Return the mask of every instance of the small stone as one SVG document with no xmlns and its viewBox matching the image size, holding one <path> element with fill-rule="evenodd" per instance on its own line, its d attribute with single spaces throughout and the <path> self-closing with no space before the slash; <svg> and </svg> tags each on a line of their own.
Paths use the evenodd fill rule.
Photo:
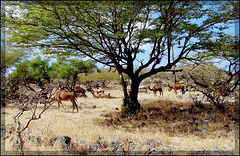
<svg viewBox="0 0 240 156">
<path fill-rule="evenodd" d="M 62 136 L 61 138 L 61 142 L 63 146 L 69 146 L 71 142 L 71 138 L 67 136 Z"/>
<path fill-rule="evenodd" d="M 46 147 L 49 146 L 53 146 L 54 145 L 58 138 L 59 137 L 52 137 L 52 138 L 46 141 L 45 145 Z"/>
</svg>

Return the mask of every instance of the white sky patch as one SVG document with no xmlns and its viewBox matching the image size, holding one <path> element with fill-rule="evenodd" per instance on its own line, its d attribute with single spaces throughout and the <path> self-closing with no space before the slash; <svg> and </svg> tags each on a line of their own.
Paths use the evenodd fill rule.
<svg viewBox="0 0 240 156">
<path fill-rule="evenodd" d="M 213 62 L 214 65 L 225 70 L 228 70 L 229 63 L 230 62 L 225 60 L 219 59 L 212 59 L 211 62 Z"/>
</svg>

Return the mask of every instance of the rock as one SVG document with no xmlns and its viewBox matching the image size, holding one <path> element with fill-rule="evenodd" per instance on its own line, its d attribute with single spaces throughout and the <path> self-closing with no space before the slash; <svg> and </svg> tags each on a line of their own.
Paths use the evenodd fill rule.
<svg viewBox="0 0 240 156">
<path fill-rule="evenodd" d="M 148 155 L 159 155 L 157 149 L 153 148 L 149 150 L 147 154 Z"/>
<path fill-rule="evenodd" d="M 28 136 L 27 139 L 35 143 L 41 144 L 41 136 Z"/>
<path fill-rule="evenodd" d="M 147 148 L 151 149 L 149 148 L 154 147 L 162 145 L 162 143 L 156 141 L 151 139 L 146 139 L 148 140 L 143 140 L 140 142 L 144 143 L 145 146 L 147 146 Z"/>
<path fill-rule="evenodd" d="M 46 147 L 49 146 L 53 146 L 54 145 L 58 138 L 59 137 L 52 137 L 52 138 L 46 141 L 45 145 Z"/>
<path fill-rule="evenodd" d="M 162 149 L 164 150 L 160 151 L 162 155 L 173 155 L 172 148 L 174 147 L 169 147 L 171 148 Z"/>
<path fill-rule="evenodd" d="M 97 143 L 91 143 L 89 147 L 88 152 L 93 153 L 97 151 L 100 147 L 101 145 Z"/>
<path fill-rule="evenodd" d="M 69 146 L 71 142 L 71 138 L 67 136 L 61 136 L 61 140 L 62 146 L 65 146 L 63 147 L 68 146 Z"/>
<path fill-rule="evenodd" d="M 20 145 L 20 144 L 19 140 L 14 140 L 13 147 L 15 149 L 19 149 Z"/>
<path fill-rule="evenodd" d="M 188 155 L 233 155 L 233 151 L 223 151 L 216 149 L 212 150 L 208 150 L 198 151 L 189 151 L 185 154 Z"/>
<path fill-rule="evenodd" d="M 123 148 L 121 146 L 119 149 L 115 154 L 116 155 L 126 155 Z"/>
<path fill-rule="evenodd" d="M 173 151 L 172 153 L 171 149 L 165 149 L 161 150 L 161 151 L 154 148 L 150 149 L 147 153 L 147 155 L 173 155 Z"/>
<path fill-rule="evenodd" d="M 110 143 L 110 147 L 114 150 L 116 150 L 121 147 L 122 147 L 122 145 L 120 141 L 111 141 Z"/>
<path fill-rule="evenodd" d="M 134 151 L 136 144 L 135 146 L 134 142 L 130 141 L 128 141 L 129 146 L 129 150 L 132 151 Z"/>
</svg>

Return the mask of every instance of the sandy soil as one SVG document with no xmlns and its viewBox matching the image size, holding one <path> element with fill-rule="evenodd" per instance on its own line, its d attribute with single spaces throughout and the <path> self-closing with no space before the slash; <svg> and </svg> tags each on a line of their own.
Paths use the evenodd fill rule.
<svg viewBox="0 0 240 156">
<path fill-rule="evenodd" d="M 107 114 L 116 112 L 120 112 L 122 102 L 123 94 L 120 86 L 109 89 L 105 89 L 105 93 L 111 93 L 112 99 L 95 99 L 90 92 L 87 92 L 87 98 L 77 98 L 77 103 L 79 107 L 79 112 L 72 113 L 72 105 L 70 101 L 63 101 L 64 108 L 61 107 L 59 111 L 56 103 L 54 104 L 43 114 L 41 119 L 36 121 L 32 121 L 28 129 L 24 130 L 25 137 L 30 136 L 41 136 L 41 145 L 34 144 L 30 141 L 26 141 L 24 146 L 26 151 L 58 151 L 62 148 L 58 145 L 49 148 L 44 145 L 46 141 L 55 136 L 70 136 L 73 143 L 78 143 L 82 141 L 91 142 L 96 142 L 96 137 L 100 136 L 105 141 L 119 140 L 123 145 L 126 140 L 130 140 L 136 144 L 135 150 L 150 150 L 143 146 L 145 140 L 155 140 L 161 143 L 155 147 L 160 150 L 169 149 L 177 151 L 202 150 L 212 150 L 216 149 L 223 150 L 235 150 L 235 131 L 228 132 L 227 137 L 219 137 L 214 138 L 203 133 L 201 136 L 190 135 L 181 135 L 172 137 L 162 131 L 159 131 L 159 127 L 152 129 L 143 128 L 141 129 L 136 128 L 132 129 L 127 129 L 119 127 L 109 127 L 98 124 L 106 119 Z M 149 90 L 146 92 L 140 90 L 139 97 L 139 102 L 144 103 L 161 99 L 163 100 L 176 101 L 182 101 L 184 102 L 191 101 L 190 94 L 201 95 L 199 92 L 187 92 L 182 96 L 178 90 L 178 95 L 175 95 L 174 91 L 169 92 L 167 88 L 163 88 L 163 96 L 159 96 L 158 91 L 156 96 Z M 9 104 L 2 112 L 2 113 L 7 131 L 14 125 L 13 116 L 19 111 Z M 12 133 L 8 138 L 5 139 L 5 151 L 13 151 L 13 143 L 16 138 Z M 31 113 L 26 113 L 21 119 L 24 124 Z M 39 110 L 43 107 L 41 104 Z"/>
</svg>

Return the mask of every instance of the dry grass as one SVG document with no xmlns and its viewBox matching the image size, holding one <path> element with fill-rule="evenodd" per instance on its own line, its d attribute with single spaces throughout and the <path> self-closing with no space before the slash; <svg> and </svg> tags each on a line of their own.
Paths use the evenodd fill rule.
<svg viewBox="0 0 240 156">
<path fill-rule="evenodd" d="M 216 149 L 223 150 L 235 150 L 236 127 L 238 130 L 239 124 L 238 120 L 239 118 L 238 109 L 233 106 L 228 106 L 225 114 L 219 112 L 210 105 L 206 105 L 204 109 L 197 108 L 195 107 L 191 108 L 192 103 L 186 98 L 189 93 L 184 94 L 181 99 L 172 92 L 168 92 L 165 88 L 163 97 L 154 97 L 152 92 L 145 93 L 143 92 L 139 93 L 139 99 L 142 109 L 136 118 L 128 119 L 121 118 L 119 114 L 122 102 L 122 95 L 121 86 L 112 90 L 105 90 L 106 93 L 110 92 L 114 99 L 96 99 L 88 92 L 88 98 L 78 98 L 77 101 L 78 106 L 81 105 L 80 113 L 72 113 L 72 106 L 71 101 L 63 102 L 64 108 L 57 110 L 57 103 L 52 106 L 42 115 L 42 119 L 32 122 L 26 131 L 25 138 L 25 151 L 62 151 L 61 147 L 57 144 L 50 148 L 45 146 L 46 141 L 55 136 L 68 136 L 72 138 L 72 143 L 76 144 L 83 140 L 87 142 L 94 142 L 98 141 L 97 135 L 101 137 L 103 141 L 114 141 L 119 140 L 122 144 L 125 151 L 128 147 L 128 142 L 131 141 L 136 145 L 134 150 L 149 150 L 145 140 L 153 140 L 159 143 L 153 147 L 160 150 L 170 148 L 175 151 L 203 150 L 206 149 L 212 150 Z M 13 117 L 18 111 L 10 103 L 5 109 L 5 124 L 8 131 L 13 124 Z M 13 151 L 13 141 L 17 138 L 13 134 L 5 140 L 5 151 Z M 27 140 L 27 136 L 41 136 L 41 143 L 37 144 Z M 75 149 L 83 151 L 88 148 L 86 145 L 80 145 Z M 208 125 L 201 122 L 201 119 L 211 119 Z M 30 112 L 21 117 L 26 121 L 27 116 L 31 114 Z M 192 120 L 196 120 L 194 124 L 191 123 Z M 202 129 L 208 132 L 204 133 Z"/>
</svg>

